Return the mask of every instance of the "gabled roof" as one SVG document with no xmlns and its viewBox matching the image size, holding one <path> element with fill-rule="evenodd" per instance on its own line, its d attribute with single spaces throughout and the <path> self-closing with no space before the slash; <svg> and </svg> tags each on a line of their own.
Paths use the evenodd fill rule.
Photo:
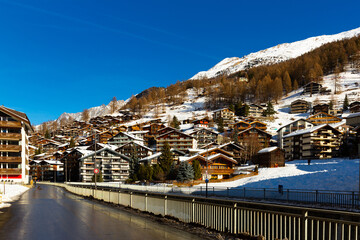
<svg viewBox="0 0 360 240">
<path fill-rule="evenodd" d="M 170 134 L 174 132 L 178 133 L 179 134 L 184 135 L 191 138 L 195 138 L 193 136 L 186 134 L 177 130 L 174 130 L 166 132 L 161 135 L 160 135 L 155 138 L 159 138 L 164 136 L 168 134 Z"/>
<path fill-rule="evenodd" d="M 232 158 L 221 153 L 220 153 L 205 157 L 204 157 L 201 155 L 200 154 L 192 156 L 188 158 L 182 158 L 182 161 L 189 161 L 197 159 L 200 159 L 204 161 L 212 162 L 218 158 L 222 158 L 233 163 L 237 163 L 237 161 Z"/>
<path fill-rule="evenodd" d="M 307 101 L 302 99 L 298 99 L 296 100 L 292 102 L 291 101 L 291 105 L 292 105 L 299 102 L 299 103 L 302 102 L 300 103 L 305 103 L 309 104 L 311 103 Z"/>
<path fill-rule="evenodd" d="M 144 145 L 139 144 L 135 142 L 131 142 L 124 144 L 118 147 L 117 146 L 115 150 L 121 149 L 122 148 L 128 145 L 132 144 L 137 145 L 146 149 L 149 151 L 153 152 L 154 151 L 150 148 Z"/>
<path fill-rule="evenodd" d="M 221 149 L 223 148 L 230 145 L 240 150 L 244 150 L 244 148 L 240 145 L 239 145 L 234 142 L 231 142 L 223 144 L 217 147 Z"/>
<path fill-rule="evenodd" d="M 335 118 L 341 121 L 342 119 L 333 115 L 323 112 L 320 112 L 316 114 L 308 117 L 306 120 L 312 119 L 312 118 L 316 117 L 321 114 L 326 115 L 329 117 L 334 118 Z"/>
<path fill-rule="evenodd" d="M 156 153 L 152 155 L 146 157 L 139 160 L 139 162 L 146 161 L 151 161 L 151 160 L 159 157 L 163 154 L 161 152 L 157 152 L 159 153 Z"/>
<path fill-rule="evenodd" d="M 255 130 L 263 133 L 267 135 L 272 136 L 271 134 L 267 132 L 257 128 L 253 127 L 249 128 L 238 133 L 238 135 L 239 135 L 248 131 Z"/>
<path fill-rule="evenodd" d="M 30 121 L 25 113 L 14 110 L 6 107 L 2 105 L 1 107 L 0 105 L 0 111 L 2 111 L 7 114 L 14 118 L 15 119 L 24 122 L 27 127 L 32 131 L 34 131 L 31 125 Z"/>
<path fill-rule="evenodd" d="M 113 150 L 109 148 L 105 147 L 106 148 L 103 148 L 95 152 L 93 150 L 92 153 L 86 155 L 80 158 L 79 160 L 93 156 L 96 154 L 96 155 L 104 151 L 106 151 L 110 152 L 115 155 L 125 159 L 129 161 L 130 159 L 130 158 Z"/>
<path fill-rule="evenodd" d="M 133 139 L 135 141 L 145 141 L 142 139 L 137 137 L 130 133 L 126 132 L 120 132 L 108 140 L 113 140 L 111 139 L 115 138 L 120 135 L 124 135 L 131 139 Z"/>
<path fill-rule="evenodd" d="M 321 124 L 323 125 L 316 126 L 311 128 L 299 130 L 291 133 L 284 136 L 283 138 L 293 137 L 294 136 L 301 135 L 309 133 L 311 133 L 325 127 L 329 127 L 333 130 L 339 133 L 341 133 L 336 129 L 327 124 Z"/>
<path fill-rule="evenodd" d="M 304 118 L 299 118 L 301 119 L 295 120 L 281 127 L 277 130 L 277 132 L 281 130 L 281 129 L 290 125 L 296 122 L 301 121 L 301 120 L 309 123 L 313 125 L 315 125 L 313 123 L 309 121 Z"/>
<path fill-rule="evenodd" d="M 279 148 L 277 146 L 273 146 L 273 147 L 264 148 L 259 151 L 258 150 L 258 154 L 266 153 L 271 152 Z"/>
</svg>

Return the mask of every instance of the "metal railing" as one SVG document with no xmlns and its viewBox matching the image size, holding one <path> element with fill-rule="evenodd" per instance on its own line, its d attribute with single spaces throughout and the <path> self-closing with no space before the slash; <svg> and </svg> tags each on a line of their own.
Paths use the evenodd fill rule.
<svg viewBox="0 0 360 240">
<path fill-rule="evenodd" d="M 218 187 L 211 187 L 207 188 L 208 196 L 241 199 L 287 203 L 316 206 L 325 208 L 342 209 L 360 209 L 360 197 L 359 192 L 314 190 L 288 189 L 258 188 L 240 188 Z M 116 183 L 98 183 L 98 186 L 118 188 L 129 190 L 133 190 L 149 192 L 170 194 L 171 193 L 201 196 L 205 196 L 206 194 L 206 187 L 202 186 L 184 187 L 175 187 L 169 184 L 148 186 Z M 84 185 L 91 185 L 91 183 L 71 183 L 69 184 Z"/>
<path fill-rule="evenodd" d="M 199 224 L 208 228 L 223 232 L 235 234 L 240 237 L 248 234 L 252 236 L 263 236 L 267 239 L 310 240 L 336 240 L 351 240 L 359 239 L 360 213 L 341 211 L 320 209 L 265 203 L 249 202 L 237 200 L 198 197 L 182 195 L 170 194 L 151 193 L 140 191 L 98 186 L 96 190 L 90 185 L 83 185 L 55 184 L 64 187 L 69 191 L 84 196 L 91 196 L 102 201 L 126 206 L 143 211 L 161 215 L 174 217 L 184 222 Z"/>
</svg>

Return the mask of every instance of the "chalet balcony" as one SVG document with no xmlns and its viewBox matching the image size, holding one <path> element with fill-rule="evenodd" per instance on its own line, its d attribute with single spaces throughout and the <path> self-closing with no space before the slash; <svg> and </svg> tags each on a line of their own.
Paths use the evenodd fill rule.
<svg viewBox="0 0 360 240">
<path fill-rule="evenodd" d="M 0 170 L 0 174 L 5 175 L 17 175 L 21 174 L 22 170 L 23 169 L 15 168 L 1 168 Z"/>
<path fill-rule="evenodd" d="M 21 128 L 22 126 L 21 127 L 21 122 L 11 121 L 0 121 L 0 126 L 2 127 L 17 128 Z"/>
<path fill-rule="evenodd" d="M 0 145 L 0 151 L 16 152 L 18 152 L 22 150 L 22 146 L 20 145 Z"/>
<path fill-rule="evenodd" d="M 22 138 L 21 134 L 19 133 L 0 133 L 0 139 L 5 140 L 21 140 Z"/>
<path fill-rule="evenodd" d="M 0 157 L 0 162 L 5 163 L 20 163 L 22 162 L 22 158 L 20 157 Z"/>
</svg>

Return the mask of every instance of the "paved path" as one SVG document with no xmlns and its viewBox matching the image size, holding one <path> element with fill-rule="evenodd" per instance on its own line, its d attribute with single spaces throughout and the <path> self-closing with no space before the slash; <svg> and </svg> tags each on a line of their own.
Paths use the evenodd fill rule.
<svg viewBox="0 0 360 240">
<path fill-rule="evenodd" d="M 13 203 L 11 207 L 0 214 L 0 239 L 20 240 L 41 240 L 45 239 L 54 240 L 69 240 L 74 239 L 78 240 L 119 239 L 134 240 L 173 239 L 199 239 L 197 236 L 163 225 L 146 218 L 130 214 L 121 210 L 97 203 L 69 193 L 61 188 L 44 185 L 39 186 L 41 187 L 33 188 L 23 194 L 19 201 Z"/>
</svg>

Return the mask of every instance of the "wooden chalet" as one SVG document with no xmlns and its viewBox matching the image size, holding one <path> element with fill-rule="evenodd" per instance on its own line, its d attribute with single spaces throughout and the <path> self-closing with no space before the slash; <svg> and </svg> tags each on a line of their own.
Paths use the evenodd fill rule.
<svg viewBox="0 0 360 240">
<path fill-rule="evenodd" d="M 261 117 L 264 110 L 264 108 L 262 106 L 252 103 L 248 105 L 249 107 L 249 116 L 256 117 Z"/>
<path fill-rule="evenodd" d="M 358 101 L 354 101 L 356 102 L 352 102 L 349 106 L 349 109 L 351 113 L 355 113 L 360 112 L 360 102 Z"/>
<path fill-rule="evenodd" d="M 346 119 L 346 123 L 351 126 L 355 127 L 360 126 L 360 112 L 356 113 L 353 113 L 347 116 Z"/>
<path fill-rule="evenodd" d="M 227 155 L 220 153 L 213 153 L 212 155 L 210 151 L 210 154 L 205 156 L 202 154 L 196 155 L 191 157 L 186 160 L 187 161 L 191 164 L 195 160 L 199 161 L 201 169 L 202 176 L 202 180 L 205 180 L 207 176 L 210 179 L 227 179 L 232 177 L 235 169 L 236 164 L 237 166 L 237 161 L 231 157 Z"/>
<path fill-rule="evenodd" d="M 308 121 L 315 125 L 329 124 L 334 123 L 340 122 L 343 120 L 340 118 L 327 113 L 321 112 L 314 115 L 313 115 L 306 119 Z"/>
<path fill-rule="evenodd" d="M 253 121 L 255 122 L 251 122 L 250 124 L 252 128 L 256 128 L 262 130 L 266 131 L 265 130 L 267 129 L 267 125 L 265 123 L 258 121 Z"/>
<path fill-rule="evenodd" d="M 329 114 L 330 108 L 329 104 L 316 104 L 318 105 L 314 105 L 312 109 L 312 114 L 314 114 L 322 112 L 327 113 Z"/>
<path fill-rule="evenodd" d="M 317 83 L 312 81 L 302 87 L 304 88 L 303 94 L 313 94 L 320 93 L 322 86 L 321 84 Z"/>
<path fill-rule="evenodd" d="M 238 140 L 240 144 L 245 144 L 245 145 L 258 143 L 261 147 L 268 147 L 270 144 L 270 140 L 272 136 L 272 135 L 260 129 L 252 127 L 253 128 L 250 128 L 238 133 Z"/>
<path fill-rule="evenodd" d="M 292 102 L 290 107 L 291 111 L 290 110 L 291 114 L 305 113 L 309 111 L 310 109 L 311 104 L 308 102 L 304 100 L 299 99 Z"/>
<path fill-rule="evenodd" d="M 233 142 L 229 142 L 222 145 L 218 146 L 218 148 L 226 151 L 227 152 L 232 154 L 232 156 L 238 163 L 245 163 L 243 162 L 242 162 L 241 155 L 243 153 L 244 149 L 242 146 Z"/>
<path fill-rule="evenodd" d="M 233 122 L 235 115 L 235 113 L 227 108 L 222 108 L 224 109 L 220 109 L 213 112 L 213 118 L 215 121 L 221 119 L 223 119 L 224 126 L 227 126 Z"/>
<path fill-rule="evenodd" d="M 187 149 L 196 148 L 197 148 L 197 142 L 195 138 L 187 134 L 180 132 L 176 130 L 172 130 L 156 137 L 156 148 L 159 153 L 159 150 L 160 152 L 167 141 L 170 146 L 170 148 L 175 149 L 182 151 L 186 151 Z"/>
<path fill-rule="evenodd" d="M 221 141 L 222 137 L 219 133 L 214 131 L 214 130 L 207 128 L 197 128 L 188 133 L 189 135 L 193 137 L 197 140 L 197 146 L 200 148 L 208 144 L 213 142 L 217 143 Z"/>
<path fill-rule="evenodd" d="M 210 123 L 209 119 L 206 118 L 202 119 L 196 120 L 192 122 L 194 124 L 194 128 L 208 128 L 209 126 L 209 121 Z"/>
<path fill-rule="evenodd" d="M 115 151 L 120 153 L 128 157 L 132 157 L 130 156 L 135 153 L 139 160 L 140 159 L 147 157 L 153 154 L 153 150 L 143 145 L 139 144 L 135 142 L 130 142 L 128 143 L 123 145 L 117 148 L 116 149 Z"/>
<path fill-rule="evenodd" d="M 233 125 L 233 129 L 237 129 L 238 131 L 242 131 L 247 129 L 250 128 L 251 128 L 251 126 L 249 122 L 244 121 L 240 121 L 234 124 Z"/>
<path fill-rule="evenodd" d="M 260 168 L 261 167 L 265 167 L 269 168 L 276 167 L 284 167 L 285 165 L 285 155 L 284 150 L 283 150 L 278 147 L 269 147 L 267 148 L 261 149 L 254 157 L 252 161 L 254 164 L 258 164 Z"/>
<path fill-rule="evenodd" d="M 148 135 L 153 136 L 155 136 L 160 129 L 164 129 L 166 126 L 164 124 L 160 123 L 150 123 L 152 124 L 143 127 L 143 130 L 148 131 Z"/>
<path fill-rule="evenodd" d="M 109 144 L 118 146 L 118 147 L 131 142 L 135 142 L 141 145 L 143 145 L 144 141 L 144 139 L 137 137 L 134 135 L 128 132 L 119 132 L 119 133 L 108 140 L 108 142 Z"/>
<path fill-rule="evenodd" d="M 285 159 L 289 160 L 304 159 L 320 159 L 333 158 L 338 156 L 339 149 L 341 141 L 341 132 L 337 130 L 329 125 L 325 124 L 293 132 L 285 136 L 284 137 L 284 143 Z"/>
<path fill-rule="evenodd" d="M 111 139 L 113 136 L 111 132 L 109 131 L 105 131 L 103 132 L 102 132 L 90 135 L 91 136 L 87 137 L 87 144 L 89 145 L 94 142 L 95 138 L 95 134 L 96 136 L 96 141 L 99 143 L 106 143 L 104 144 L 108 143 L 109 139 Z"/>
<path fill-rule="evenodd" d="M 305 119 L 301 118 L 301 119 L 296 120 L 288 124 L 283 126 L 277 130 L 278 140 L 278 146 L 281 148 L 283 148 L 283 137 L 288 134 L 292 132 L 293 132 L 304 129 L 314 127 L 315 125 L 311 122 L 310 122 Z"/>
<path fill-rule="evenodd" d="M 161 129 L 157 131 L 156 135 L 161 135 L 168 132 L 174 131 L 178 131 L 178 129 L 168 126 L 166 127 Z"/>
</svg>

